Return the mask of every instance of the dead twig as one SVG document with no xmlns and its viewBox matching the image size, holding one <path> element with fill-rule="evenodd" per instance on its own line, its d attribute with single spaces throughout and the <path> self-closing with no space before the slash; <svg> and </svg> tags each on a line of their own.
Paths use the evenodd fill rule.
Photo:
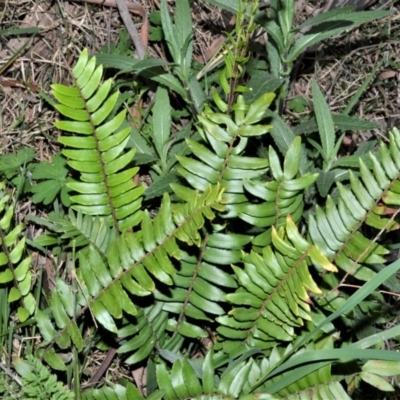
<svg viewBox="0 0 400 400">
<path fill-rule="evenodd" d="M 147 49 L 147 34 L 148 30 L 147 13 L 144 14 L 143 19 L 143 24 L 141 32 L 146 34 L 145 38 L 141 37 L 134 24 L 132 20 L 131 16 L 129 12 L 128 6 L 125 0 L 115 0 L 120 13 L 121 17 L 130 36 L 135 46 L 137 55 L 139 59 L 144 59 Z"/>
<path fill-rule="evenodd" d="M 144 59 L 147 50 L 148 42 L 148 32 L 149 26 L 147 12 L 140 4 L 134 2 L 122 0 L 79 0 L 84 2 L 102 5 L 110 7 L 117 7 L 126 28 L 135 46 L 137 55 L 139 59 Z M 142 27 L 139 33 L 134 24 L 130 15 L 130 13 L 141 16 L 143 21 Z"/>
</svg>

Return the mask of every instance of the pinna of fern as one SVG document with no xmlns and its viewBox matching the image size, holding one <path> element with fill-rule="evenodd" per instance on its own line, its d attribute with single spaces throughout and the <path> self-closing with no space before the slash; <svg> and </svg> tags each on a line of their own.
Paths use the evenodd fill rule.
<svg viewBox="0 0 400 400">
<path fill-rule="evenodd" d="M 360 158 L 359 162 L 359 176 L 349 170 L 350 184 L 348 188 L 338 181 L 337 185 L 339 194 L 337 204 L 329 195 L 324 209 L 317 205 L 315 215 L 310 215 L 308 223 L 308 230 L 311 239 L 335 265 L 356 278 L 365 281 L 372 279 L 376 274 L 369 266 L 373 264 L 386 262 L 384 256 L 390 252 L 383 246 L 369 239 L 360 231 L 360 227 L 364 224 L 378 230 L 387 231 L 398 229 L 399 224 L 386 216 L 385 211 L 387 207 L 400 205 L 400 132 L 395 128 L 389 134 L 389 146 L 382 142 L 379 147 L 379 155 L 369 154 L 372 167 L 372 172 Z"/>
<path fill-rule="evenodd" d="M 114 109 L 118 99 L 118 92 L 111 93 L 112 87 L 112 79 L 101 83 L 103 72 L 103 65 L 96 66 L 96 57 L 89 57 L 87 48 L 81 54 L 77 63 L 71 72 L 75 82 L 72 87 L 59 84 L 52 84 L 53 94 L 59 103 L 55 108 L 69 120 L 57 121 L 54 125 L 60 129 L 75 134 L 71 136 L 60 136 L 59 141 L 68 148 L 62 151 L 67 160 L 69 166 L 80 173 L 80 181 L 74 181 L 67 183 L 68 187 L 79 194 L 71 196 L 72 208 L 87 214 L 107 217 L 110 224 L 121 231 L 134 227 L 140 222 L 142 216 L 141 205 L 144 188 L 135 184 L 133 178 L 138 172 L 138 167 L 129 167 L 135 154 L 135 149 L 124 152 L 131 131 L 129 127 L 118 130 L 126 118 L 126 112 L 122 111 L 113 116 Z"/>
<path fill-rule="evenodd" d="M 36 308 L 36 301 L 31 291 L 32 283 L 32 272 L 31 268 L 32 260 L 31 256 L 24 257 L 24 253 L 26 249 L 25 240 L 22 233 L 24 227 L 22 223 L 13 227 L 14 207 L 10 194 L 6 193 L 6 181 L 0 182 L 0 280 L 0 284 L 10 288 L 6 301 L 9 303 L 14 303 L 18 302 L 19 306 L 17 311 L 18 319 L 23 323 L 29 316 L 33 314 Z M 6 314 L 2 318 L 7 319 Z"/>
</svg>

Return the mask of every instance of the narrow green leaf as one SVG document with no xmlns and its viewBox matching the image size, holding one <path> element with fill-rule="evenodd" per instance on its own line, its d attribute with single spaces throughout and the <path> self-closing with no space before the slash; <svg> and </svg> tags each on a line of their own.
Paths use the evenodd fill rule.
<svg viewBox="0 0 400 400">
<path fill-rule="evenodd" d="M 78 61 L 72 71 L 72 75 L 76 78 L 80 76 L 82 73 L 87 64 L 89 57 L 88 49 L 86 48 L 84 49 L 83 49 L 78 59 Z"/>
<path fill-rule="evenodd" d="M 213 360 L 214 352 L 212 348 L 207 352 L 207 353 L 204 359 L 202 369 L 202 379 L 203 389 L 205 394 L 211 394 L 215 392 L 215 380 L 214 365 Z"/>
<path fill-rule="evenodd" d="M 278 147 L 281 154 L 286 155 L 286 153 L 295 136 L 290 128 L 281 117 L 277 113 L 267 109 L 266 116 L 271 119 L 268 121 L 272 125 L 272 129 L 270 133 L 274 140 L 274 142 Z"/>
<path fill-rule="evenodd" d="M 70 108 L 77 109 L 81 109 L 85 108 L 85 103 L 82 97 L 73 97 L 65 95 L 56 91 L 53 91 L 53 94 L 56 99 L 60 103 Z"/>
<path fill-rule="evenodd" d="M 65 363 L 55 351 L 56 350 L 52 347 L 43 352 L 43 356 L 44 360 L 54 369 L 60 371 L 66 371 L 66 365 Z"/>
<path fill-rule="evenodd" d="M 74 121 L 85 122 L 85 121 L 89 121 L 90 117 L 88 112 L 85 110 L 80 110 L 69 107 L 62 104 L 57 104 L 55 107 L 61 114 Z"/>
<path fill-rule="evenodd" d="M 335 131 L 333 122 L 329 106 L 326 102 L 324 97 L 316 81 L 314 79 L 312 83 L 313 98 L 314 108 L 322 147 L 323 151 L 322 155 L 325 161 L 328 165 L 332 162 L 335 155 L 332 153 L 334 149 L 335 143 Z"/>
<path fill-rule="evenodd" d="M 153 107 L 153 125 L 152 136 L 158 154 L 163 163 L 167 163 L 166 162 L 167 153 L 166 155 L 167 148 L 166 144 L 169 138 L 171 129 L 171 108 L 168 94 L 167 90 L 166 90 L 161 87 L 157 88 L 155 103 Z"/>
<path fill-rule="evenodd" d="M 103 75 L 103 68 L 102 64 L 101 64 L 97 66 L 86 85 L 81 89 L 81 94 L 83 98 L 87 100 L 88 99 L 97 91 L 101 80 Z"/>
<path fill-rule="evenodd" d="M 206 0 L 206 2 L 213 5 L 224 9 L 232 13 L 233 14 L 237 14 L 239 7 L 239 0 Z"/>
<path fill-rule="evenodd" d="M 19 300 L 22 296 L 21 292 L 15 287 L 12 287 L 9 293 L 7 301 L 10 303 L 15 301 Z"/>
<path fill-rule="evenodd" d="M 86 106 L 87 110 L 92 113 L 98 109 L 107 97 L 110 91 L 112 83 L 112 79 L 109 79 L 103 83 L 98 89 L 94 96 L 87 101 Z"/>
<path fill-rule="evenodd" d="M 322 197 L 326 197 L 328 194 L 335 180 L 336 175 L 334 171 L 319 171 L 319 175 L 317 181 L 316 180 L 318 190 L 320 194 Z"/>
<path fill-rule="evenodd" d="M 68 132 L 86 134 L 84 135 L 89 135 L 93 134 L 93 127 L 91 123 L 90 122 L 68 121 L 56 121 L 54 124 L 55 127 L 61 130 L 67 131 Z"/>
<path fill-rule="evenodd" d="M 171 16 L 170 16 L 166 0 L 161 0 L 161 19 L 163 31 L 168 47 L 174 61 L 179 63 L 180 53 L 180 49 L 177 45 L 174 33 L 174 25 L 173 27 Z"/>
<path fill-rule="evenodd" d="M 188 101 L 187 93 L 182 85 L 178 79 L 172 74 L 160 72 L 156 73 L 152 73 L 148 72 L 146 75 L 148 76 L 154 81 L 166 86 L 168 88 L 169 88 L 181 96 L 184 100 Z"/>
<path fill-rule="evenodd" d="M 41 30 L 41 28 L 31 26 L 33 27 L 19 28 L 14 28 L 2 29 L 0 32 L 0 36 L 5 36 L 22 35 L 26 35 L 39 33 Z"/>
<path fill-rule="evenodd" d="M 178 358 L 173 361 L 170 377 L 172 386 L 176 394 L 177 398 L 182 399 L 190 398 L 188 388 L 185 383 L 183 373 L 183 367 L 182 363 L 183 359 Z"/>
<path fill-rule="evenodd" d="M 197 325 L 191 324 L 183 320 L 179 323 L 177 331 L 182 335 L 186 337 L 197 339 L 198 338 L 206 338 L 209 336 L 207 332 L 203 329 Z"/>
<path fill-rule="evenodd" d="M 59 95 L 63 95 L 65 97 L 79 98 L 80 97 L 80 93 L 78 88 L 76 87 L 72 87 L 60 84 L 51 84 L 51 89 Z"/>
<path fill-rule="evenodd" d="M 185 385 L 188 389 L 190 397 L 195 398 L 195 397 L 200 395 L 203 391 L 202 386 L 201 386 L 199 381 L 193 368 L 186 358 L 185 357 L 182 361 L 182 370 L 183 378 Z"/>
<path fill-rule="evenodd" d="M 113 118 L 102 125 L 97 127 L 95 133 L 97 136 L 98 140 L 102 141 L 112 134 L 117 131 L 117 130 L 121 125 L 124 121 L 126 116 L 126 112 L 127 111 L 123 110 L 113 117 Z"/>
<path fill-rule="evenodd" d="M 16 245 L 12 250 L 10 254 L 9 255 L 9 259 L 11 263 L 15 264 L 19 262 L 21 258 L 22 254 L 25 249 L 25 238 L 23 237 Z"/>
<path fill-rule="evenodd" d="M 162 60 L 158 58 L 151 58 L 144 60 L 138 60 L 130 56 L 123 55 L 119 54 L 109 54 L 103 53 L 96 56 L 99 63 L 109 68 L 113 68 L 124 71 L 129 72 L 131 71 L 140 72 L 157 67 L 170 65 L 167 61 Z"/>
<path fill-rule="evenodd" d="M 285 154 L 284 167 L 284 179 L 289 180 L 293 179 L 298 173 L 300 164 L 302 148 L 301 145 L 301 138 L 298 136 L 294 138 L 294 139 L 290 145 L 286 155 Z"/>
<path fill-rule="evenodd" d="M 265 93 L 256 100 L 251 103 L 247 112 L 245 119 L 243 123 L 248 125 L 257 123 L 264 118 L 266 111 L 269 107 L 276 96 L 275 93 Z"/>
<path fill-rule="evenodd" d="M 68 323 L 67 329 L 67 333 L 71 338 L 78 352 L 81 352 L 83 348 L 84 343 L 83 340 L 81 333 L 75 321 Z"/>
<path fill-rule="evenodd" d="M 96 145 L 95 138 L 93 137 L 88 137 L 68 136 L 60 136 L 58 139 L 60 143 L 65 145 L 66 146 L 72 147 L 80 149 L 95 149 Z"/>
<path fill-rule="evenodd" d="M 238 364 L 235 368 L 227 369 L 221 377 L 221 381 L 218 387 L 219 391 L 228 396 L 232 396 L 234 398 L 238 398 L 242 391 L 244 383 L 245 383 L 249 375 L 252 363 L 250 362 Z"/>
<path fill-rule="evenodd" d="M 115 324 L 114 321 L 111 316 L 105 308 L 100 302 L 101 301 L 96 301 L 91 303 L 91 310 L 93 314 L 100 324 L 104 327 L 111 332 L 117 333 L 118 329 Z"/>
<path fill-rule="evenodd" d="M 221 315 L 225 312 L 224 311 L 221 306 L 215 303 L 210 301 L 194 292 L 192 292 L 189 297 L 189 301 L 195 306 L 204 311 L 217 315 Z"/>
<path fill-rule="evenodd" d="M 387 11 L 364 11 L 362 12 L 354 12 L 343 15 L 343 14 L 337 16 L 335 21 L 334 17 L 328 21 L 324 22 L 312 27 L 309 31 L 296 42 L 291 51 L 287 59 L 292 62 L 298 58 L 307 48 L 318 42 L 350 29 L 357 25 L 377 19 L 383 18 L 389 16 L 393 12 Z"/>
<path fill-rule="evenodd" d="M 72 73 L 76 80 L 76 85 L 82 90 L 87 84 L 95 69 L 96 65 L 96 61 L 95 57 L 93 57 L 89 59 L 84 68 L 80 74 L 80 75 L 74 74 L 74 69 Z"/>
<path fill-rule="evenodd" d="M 91 119 L 92 123 L 97 126 L 101 124 L 111 113 L 113 111 L 114 107 L 117 102 L 119 94 L 120 93 L 116 92 L 115 93 L 108 97 L 106 101 L 104 102 L 100 108 L 93 113 L 92 112 Z"/>
<path fill-rule="evenodd" d="M 37 309 L 35 315 L 36 322 L 39 328 L 41 334 L 46 342 L 51 342 L 56 335 L 57 333 L 52 324 L 51 323 L 49 316 L 39 309 Z"/>
<path fill-rule="evenodd" d="M 400 375 L 400 362 L 398 361 L 371 360 L 368 360 L 362 367 L 362 371 L 370 373 L 381 376 L 393 376 Z"/>
<path fill-rule="evenodd" d="M 157 381 L 159 389 L 165 392 L 165 400 L 174 400 L 176 399 L 176 395 L 174 389 L 172 385 L 171 379 L 167 369 L 164 363 L 157 363 L 156 366 L 156 371 Z"/>
<path fill-rule="evenodd" d="M 347 6 L 343 7 L 332 9 L 326 12 L 320 13 L 313 17 L 309 18 L 304 22 L 300 25 L 295 28 L 300 30 L 300 29 L 311 26 L 319 24 L 330 20 L 336 18 L 340 15 L 346 14 L 351 12 L 355 9 L 354 8 L 350 6 Z"/>
<path fill-rule="evenodd" d="M 272 174 L 276 181 L 280 181 L 283 180 L 284 176 L 281 165 L 278 155 L 272 146 L 270 146 L 269 149 L 269 162 Z"/>
<path fill-rule="evenodd" d="M 135 364 L 147 358 L 154 348 L 154 347 L 156 343 L 156 340 L 153 336 L 146 344 L 139 349 L 136 353 L 131 356 L 127 358 L 125 362 L 128 364 Z"/>
<path fill-rule="evenodd" d="M 14 271 L 15 278 L 19 281 L 21 281 L 25 278 L 31 264 L 32 258 L 30 257 L 28 257 L 22 261 Z"/>
<path fill-rule="evenodd" d="M 56 322 L 58 328 L 62 329 L 63 328 L 69 323 L 69 319 L 65 311 L 61 302 L 61 300 L 57 292 L 55 290 L 52 294 L 51 299 L 51 308 L 53 316 Z"/>
<path fill-rule="evenodd" d="M 362 371 L 359 376 L 362 380 L 375 387 L 381 391 L 394 391 L 394 387 L 386 380 L 380 376 L 373 374 L 369 372 L 366 372 Z"/>
<path fill-rule="evenodd" d="M 334 123 L 335 129 L 343 131 L 347 131 L 368 130 L 376 129 L 379 127 L 376 123 L 361 119 L 355 116 L 351 116 L 340 114 L 336 115 L 331 115 Z M 297 135 L 306 134 L 319 131 L 315 117 L 308 120 L 294 127 L 293 132 Z"/>
<path fill-rule="evenodd" d="M 180 0 L 182 1 L 176 2 L 174 20 L 175 18 L 174 33 L 174 37 L 177 47 L 180 51 L 180 66 L 185 80 L 188 82 L 190 78 L 193 47 L 192 41 L 193 27 L 190 8 L 188 0 Z"/>
</svg>

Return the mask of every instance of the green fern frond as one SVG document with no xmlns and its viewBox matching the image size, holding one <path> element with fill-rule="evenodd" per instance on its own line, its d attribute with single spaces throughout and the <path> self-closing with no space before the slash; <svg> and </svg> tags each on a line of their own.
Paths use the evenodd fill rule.
<svg viewBox="0 0 400 400">
<path fill-rule="evenodd" d="M 272 247 L 265 247 L 261 256 L 254 252 L 243 255 L 244 268 L 233 266 L 234 271 L 240 284 L 235 293 L 226 295 L 227 300 L 237 306 L 227 314 L 216 319 L 222 325 L 216 329 L 223 337 L 224 350 L 229 352 L 242 344 L 263 349 L 268 349 L 275 346 L 281 341 L 292 341 L 295 335 L 294 328 L 303 325 L 303 320 L 310 320 L 310 300 L 308 291 L 318 294 L 322 293 L 313 280 L 308 270 L 311 261 L 328 271 L 334 272 L 336 269 L 316 246 L 310 244 L 301 236 L 292 220 L 288 216 L 285 230 L 281 227 L 279 231 L 272 229 Z"/>
<path fill-rule="evenodd" d="M 224 298 L 225 293 L 222 288 L 236 288 L 237 284 L 234 278 L 229 274 L 223 270 L 203 260 L 199 257 L 194 255 L 190 255 L 186 252 L 182 252 L 180 267 L 177 272 L 173 277 L 173 286 L 162 291 L 157 290 L 153 293 L 157 300 L 165 302 L 163 309 L 177 315 L 170 327 L 173 333 L 193 338 L 208 337 L 209 335 L 206 331 L 197 324 L 195 325 L 190 321 L 213 321 L 213 316 L 217 315 L 221 315 L 225 312 L 220 304 L 226 302 Z M 199 252 L 203 256 L 205 252 L 204 250 Z"/>
<path fill-rule="evenodd" d="M 286 217 L 290 215 L 295 224 L 301 219 L 304 207 L 304 191 L 316 181 L 318 174 L 308 174 L 298 177 L 302 149 L 301 146 L 301 139 L 298 135 L 292 142 L 285 157 L 284 163 L 282 168 L 277 154 L 271 146 L 269 152 L 269 164 L 274 180 L 267 182 L 255 181 L 248 179 L 244 179 L 244 186 L 247 191 L 264 202 L 260 203 L 244 203 L 238 207 L 240 211 L 239 217 L 250 224 L 261 228 L 273 227 L 278 228 L 285 225 Z M 261 249 L 271 243 L 271 228 L 254 238 L 253 245 Z"/>
<path fill-rule="evenodd" d="M 124 312 L 134 317 L 139 312 L 130 295 L 145 297 L 155 290 L 154 278 L 167 285 L 173 285 L 172 276 L 177 272 L 170 258 L 180 258 L 180 251 L 177 240 L 192 244 L 199 243 L 199 231 L 203 226 L 206 219 L 211 220 L 215 217 L 214 210 L 223 211 L 223 193 L 218 186 L 213 188 L 209 187 L 204 193 L 200 194 L 192 190 L 175 185 L 174 189 L 177 195 L 185 201 L 181 204 L 171 205 L 168 194 L 165 194 L 158 214 L 152 221 L 146 211 L 141 223 L 141 231 L 137 233 L 125 232 L 111 243 L 105 258 L 92 245 L 78 253 L 79 267 L 76 272 L 77 279 L 79 283 L 78 292 L 74 295 L 69 287 L 62 287 L 63 282 L 59 279 L 50 301 L 50 307 L 58 332 L 54 325 L 50 316 L 41 311 L 37 313 L 38 326 L 46 342 L 56 341 L 62 349 L 69 345 L 71 340 L 78 349 L 82 348 L 82 338 L 76 327 L 75 319 L 89 308 L 94 318 L 109 331 L 117 333 L 118 329 L 114 320 L 120 320 Z"/>
<path fill-rule="evenodd" d="M 283 397 L 288 400 L 312 400 L 316 399 L 333 400 L 341 399 L 342 400 L 351 400 L 351 397 L 348 395 L 339 381 L 334 379 L 330 381 L 323 379 L 321 384 L 321 378 L 324 378 L 322 369 L 319 373 L 313 373 L 306 377 L 296 385 L 289 387 L 287 391 L 283 391 L 284 395 L 279 394 L 276 398 L 279 399 Z"/>
<path fill-rule="evenodd" d="M 104 218 L 89 215 L 85 215 L 80 211 L 74 213 L 72 209 L 68 209 L 68 216 L 57 217 L 53 214 L 50 214 L 48 219 L 53 225 L 52 230 L 60 234 L 59 239 L 68 240 L 68 247 L 75 248 L 79 248 L 90 244 L 95 247 L 98 252 L 104 256 L 110 244 L 117 236 L 115 229 L 107 224 Z"/>
<path fill-rule="evenodd" d="M 83 338 L 75 320 L 77 316 L 81 313 L 83 308 L 86 304 L 86 299 L 76 291 L 73 291 L 71 287 L 65 283 L 62 279 L 57 278 L 54 289 L 49 300 L 51 315 L 41 310 L 36 310 L 35 316 L 38 327 L 45 343 L 51 343 L 54 339 L 61 349 L 68 349 L 73 344 L 78 351 L 81 351 L 83 347 Z M 44 358 L 52 367 L 61 361 L 59 357 L 54 353 L 46 351 L 44 354 Z M 51 314 L 54 319 L 54 325 L 52 321 Z"/>
<path fill-rule="evenodd" d="M 100 389 L 92 389 L 85 391 L 82 395 L 82 400 L 111 400 L 109 399 L 118 400 L 162 400 L 163 398 L 163 393 L 159 391 L 155 392 L 148 396 L 144 397 L 134 385 L 129 382 L 126 387 L 121 385 L 117 384 L 112 387 L 104 387 Z"/>
<path fill-rule="evenodd" d="M 110 224 L 121 231 L 132 228 L 140 222 L 142 216 L 141 205 L 144 188 L 136 186 L 133 180 L 139 169 L 135 167 L 129 167 L 135 154 L 135 149 L 124 152 L 129 139 L 131 128 L 120 129 L 126 117 L 126 112 L 122 111 L 113 117 L 112 115 L 118 99 L 118 92 L 111 94 L 112 80 L 110 79 L 102 83 L 103 69 L 102 65 L 97 66 L 95 57 L 90 58 L 86 49 L 81 54 L 77 63 L 72 72 L 75 81 L 73 86 L 69 87 L 59 84 L 52 85 L 53 94 L 59 102 L 56 106 L 57 110 L 70 120 L 59 121 L 55 123 L 56 127 L 62 130 L 74 133 L 74 136 L 60 136 L 59 141 L 68 148 L 61 151 L 68 159 L 68 165 L 80 173 L 80 181 L 74 181 L 67 183 L 68 187 L 79 194 L 71 196 L 74 209 L 87 214 L 107 217 Z"/>
<path fill-rule="evenodd" d="M 345 400 L 350 400 L 350 398 L 340 383 L 344 376 L 333 376 L 331 372 L 331 364 L 327 364 L 319 367 L 318 369 L 314 368 L 312 372 L 304 375 L 304 364 L 297 369 L 295 368 L 288 373 L 288 372 L 275 376 L 259 386 L 260 380 L 280 365 L 289 349 L 284 352 L 275 347 L 268 358 L 253 361 L 252 369 L 244 386 L 243 390 L 253 392 L 255 396 L 267 394 L 276 399 L 305 400 L 323 399 L 330 400 L 342 399 Z M 317 347 L 327 349 L 333 348 L 333 337 L 329 336 L 318 343 L 309 345 L 308 349 Z M 276 384 L 280 384 L 285 378 L 298 377 L 295 381 L 287 385 L 284 389 L 276 390 Z M 298 354 L 303 353 L 301 350 Z M 252 390 L 257 387 L 255 391 Z"/>
<path fill-rule="evenodd" d="M 231 363 L 222 373 L 219 378 L 217 371 L 217 363 L 215 359 L 213 350 L 210 350 L 205 357 L 200 367 L 194 360 L 187 359 L 181 356 L 177 356 L 170 369 L 163 363 L 156 364 L 156 372 L 158 388 L 166 393 L 164 399 L 173 400 L 198 399 L 205 400 L 255 400 L 260 399 L 273 400 L 278 398 L 268 394 L 260 393 L 251 394 L 246 390 L 248 386 L 248 381 L 255 377 L 259 377 L 256 370 L 257 366 L 254 360 L 244 361 L 237 360 Z"/>
<path fill-rule="evenodd" d="M 118 331 L 118 337 L 122 339 L 121 345 L 118 349 L 118 353 L 124 355 L 130 355 L 124 362 L 128 364 L 135 364 L 143 360 L 148 357 L 156 345 L 161 348 L 165 343 L 165 332 L 167 328 L 168 320 L 168 313 L 163 310 L 163 304 L 160 302 L 144 309 L 140 309 L 134 319 L 134 321 L 130 321 L 127 325 Z"/>
<path fill-rule="evenodd" d="M 36 301 L 31 291 L 32 285 L 32 273 L 31 268 L 32 260 L 30 256 L 23 258 L 25 250 L 25 239 L 22 234 L 23 228 L 23 224 L 19 224 L 12 229 L 12 223 L 14 215 L 14 206 L 12 202 L 10 194 L 6 194 L 6 181 L 0 182 L 0 242 L 1 246 L 0 251 L 0 284 L 10 287 L 7 299 L 8 303 L 20 302 L 17 312 L 18 318 L 23 323 L 29 316 L 33 314 L 36 308 Z"/>
<path fill-rule="evenodd" d="M 201 125 L 199 131 L 204 141 L 211 149 L 204 145 L 189 139 L 185 140 L 192 152 L 198 158 L 177 156 L 180 165 L 178 169 L 179 173 L 196 189 L 204 191 L 209 184 L 215 185 L 219 183 L 224 190 L 227 201 L 227 209 L 226 218 L 236 217 L 240 212 L 238 205 L 249 202 L 243 187 L 243 178 L 258 178 L 267 171 L 268 160 L 255 157 L 247 157 L 243 154 L 250 136 L 260 136 L 269 132 L 271 127 L 267 125 L 257 124 L 263 117 L 270 104 L 267 95 L 273 98 L 273 94 L 268 94 L 263 96 L 248 107 L 243 102 L 243 98 L 239 95 L 235 120 L 227 115 L 213 112 L 208 108 L 199 118 Z"/>
<path fill-rule="evenodd" d="M 200 364 L 193 360 L 187 359 L 177 354 L 170 369 L 165 363 L 159 362 L 156 366 L 156 376 L 158 389 L 149 395 L 146 399 L 184 400 L 188 399 L 199 400 L 225 400 L 229 399 L 248 400 L 277 400 L 283 398 L 293 400 L 312 400 L 321 398 L 328 400 L 334 400 L 338 399 L 351 400 L 337 378 L 333 377 L 330 371 L 332 366 L 328 365 L 304 376 L 286 388 L 270 395 L 268 387 L 273 387 L 274 382 L 278 381 L 282 376 L 274 378 L 260 387 L 256 391 L 252 390 L 264 375 L 278 366 L 284 355 L 274 348 L 269 358 L 231 361 L 220 375 L 217 371 L 217 366 L 221 366 L 213 350 L 208 351 L 205 357 Z M 143 395 L 131 383 L 126 388 L 116 385 L 112 388 L 108 387 L 85 392 L 83 399 L 105 399 L 109 396 L 116 399 L 144 399 Z M 129 395 L 134 397 L 123 397 Z"/>
<path fill-rule="evenodd" d="M 42 363 L 40 360 L 28 354 L 26 360 L 17 360 L 14 364 L 22 379 L 23 385 L 19 394 L 21 399 L 27 400 L 31 399 L 60 400 L 73 400 L 75 397 L 73 393 L 62 385 L 57 379 L 56 375 L 52 375 Z"/>
<path fill-rule="evenodd" d="M 380 158 L 379 162 L 374 154 L 369 155 L 372 166 L 372 172 L 360 159 L 360 178 L 350 171 L 350 184 L 349 188 L 338 182 L 339 198 L 337 204 L 328 196 L 325 210 L 317 206 L 315 217 L 310 215 L 308 227 L 311 239 L 324 253 L 330 260 L 343 270 L 361 280 L 367 281 L 375 276 L 375 272 L 368 268 L 368 264 L 385 263 L 384 257 L 389 251 L 377 243 L 365 237 L 359 230 L 361 226 L 365 224 L 377 229 L 390 231 L 399 227 L 398 223 L 389 219 L 385 215 L 386 208 L 383 204 L 390 206 L 400 206 L 400 132 L 395 128 L 389 135 L 390 143 L 388 148 L 384 143 L 380 143 Z"/>
</svg>

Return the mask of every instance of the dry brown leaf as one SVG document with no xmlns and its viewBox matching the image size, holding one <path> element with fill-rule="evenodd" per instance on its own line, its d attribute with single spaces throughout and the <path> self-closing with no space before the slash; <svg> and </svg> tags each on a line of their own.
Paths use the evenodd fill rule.
<svg viewBox="0 0 400 400">
<path fill-rule="evenodd" d="M 396 76 L 397 72 L 392 70 L 388 71 L 385 71 L 379 74 L 379 78 L 380 80 L 384 80 L 392 78 Z"/>
</svg>

